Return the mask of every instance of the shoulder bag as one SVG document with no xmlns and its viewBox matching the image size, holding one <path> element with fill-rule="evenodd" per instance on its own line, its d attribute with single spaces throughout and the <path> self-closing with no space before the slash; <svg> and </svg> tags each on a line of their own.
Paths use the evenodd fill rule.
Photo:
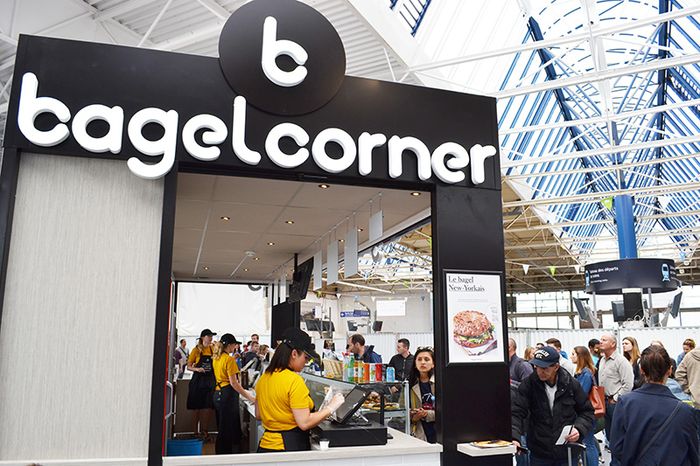
<svg viewBox="0 0 700 466">
<path fill-rule="evenodd" d="M 592 405 L 594 409 L 594 413 L 596 418 L 601 418 L 605 416 L 606 409 L 605 402 L 605 387 L 595 384 L 595 377 L 593 377 L 594 386 L 592 386 L 588 396 L 588 398 Z"/>
</svg>

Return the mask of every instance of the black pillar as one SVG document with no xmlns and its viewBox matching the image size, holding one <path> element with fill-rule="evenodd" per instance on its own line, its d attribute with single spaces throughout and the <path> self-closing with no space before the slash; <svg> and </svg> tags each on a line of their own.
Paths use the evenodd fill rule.
<svg viewBox="0 0 700 466">
<path fill-rule="evenodd" d="M 511 438 L 509 375 L 506 362 L 446 365 L 447 342 L 453 337 L 447 334 L 448 327 L 443 269 L 478 271 L 504 272 L 504 258 L 501 192 L 497 189 L 478 189 L 455 186 L 436 185 L 432 199 L 433 275 L 434 322 L 436 365 L 436 391 L 438 440 L 444 447 L 442 464 L 446 466 L 461 465 L 512 465 L 512 457 L 508 455 L 472 458 L 456 451 L 456 444 L 478 440 Z M 502 290 L 502 330 L 498 351 L 502 351 L 506 360 L 506 314 L 503 279 Z"/>
</svg>

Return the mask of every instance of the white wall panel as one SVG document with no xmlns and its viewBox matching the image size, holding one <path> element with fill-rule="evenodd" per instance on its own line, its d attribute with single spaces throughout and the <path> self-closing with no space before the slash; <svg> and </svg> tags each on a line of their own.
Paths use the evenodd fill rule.
<svg viewBox="0 0 700 466">
<path fill-rule="evenodd" d="M 538 342 L 543 342 L 551 337 L 559 339 L 562 343 L 562 348 L 570 354 L 574 346 L 587 346 L 588 341 L 594 338 L 599 339 L 605 333 L 610 333 L 616 335 L 619 343 L 625 336 L 632 336 L 636 338 L 641 350 L 646 348 L 653 339 L 661 341 L 671 357 L 675 360 L 682 350 L 682 342 L 687 338 L 692 338 L 700 344 L 700 327 L 673 327 L 671 328 L 629 328 L 607 329 L 549 330 L 509 330 L 509 336 L 515 339 L 518 346 L 517 354 L 521 357 L 526 346 L 534 346 Z"/>
<path fill-rule="evenodd" d="M 0 460 L 36 459 L 125 458 L 145 458 L 147 453 L 157 277 L 163 195 L 163 181 L 147 181 L 132 175 L 122 161 L 23 154 L 20 165 L 0 338 Z"/>
</svg>

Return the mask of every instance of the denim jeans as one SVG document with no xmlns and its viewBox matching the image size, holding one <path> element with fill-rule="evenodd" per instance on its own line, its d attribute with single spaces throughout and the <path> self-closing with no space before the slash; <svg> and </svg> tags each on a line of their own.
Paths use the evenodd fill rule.
<svg viewBox="0 0 700 466">
<path fill-rule="evenodd" d="M 515 458 L 516 462 L 516 466 L 528 466 L 530 465 L 529 458 L 529 454 L 522 454 L 520 455 L 516 455 Z M 520 442 L 521 446 L 526 448 L 527 446 L 527 442 L 526 437 L 524 434 L 521 438 Z"/>
<path fill-rule="evenodd" d="M 585 456 L 586 455 L 587 466 L 598 466 L 599 463 L 598 458 L 598 450 L 597 441 L 594 436 L 595 431 L 596 421 L 594 420 L 589 432 L 583 439 L 578 441 L 586 446 Z"/>
</svg>

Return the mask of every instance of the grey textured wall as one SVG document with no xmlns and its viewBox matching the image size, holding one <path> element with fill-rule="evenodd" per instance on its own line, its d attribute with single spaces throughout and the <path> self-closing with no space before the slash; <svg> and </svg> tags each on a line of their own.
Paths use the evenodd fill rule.
<svg viewBox="0 0 700 466">
<path fill-rule="evenodd" d="M 130 173 L 124 162 L 107 160 L 23 154 L 20 167 L 0 337 L 0 460 L 106 458 L 143 458 L 147 456 L 147 445 L 157 278 L 163 193 L 163 182 L 142 180 Z"/>
</svg>

